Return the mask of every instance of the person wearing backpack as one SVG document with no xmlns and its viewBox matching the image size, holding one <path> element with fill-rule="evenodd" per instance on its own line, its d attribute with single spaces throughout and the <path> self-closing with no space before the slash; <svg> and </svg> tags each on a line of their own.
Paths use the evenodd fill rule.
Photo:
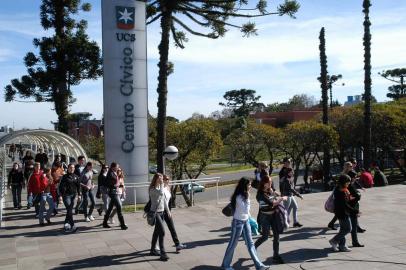
<svg viewBox="0 0 406 270">
<path fill-rule="evenodd" d="M 231 226 L 231 237 L 228 245 L 225 252 L 221 267 L 226 270 L 234 270 L 231 266 L 232 261 L 235 249 L 238 243 L 240 237 L 242 234 L 251 257 L 257 270 L 266 270 L 270 268 L 269 266 L 263 264 L 258 257 L 253 240 L 251 234 L 251 228 L 249 223 L 250 211 L 250 202 L 249 193 L 251 189 L 251 182 L 248 178 L 242 177 L 239 181 L 233 194 L 231 198 L 231 205 L 234 210 L 233 218 Z"/>
<path fill-rule="evenodd" d="M 273 255 L 272 259 L 273 263 L 280 264 L 285 263 L 279 254 L 279 232 L 276 225 L 277 219 L 276 211 L 278 205 L 288 198 L 278 196 L 279 194 L 272 189 L 272 182 L 271 178 L 267 176 L 268 177 L 263 177 L 259 185 L 257 194 L 256 199 L 259 204 L 259 217 L 262 228 L 261 238 L 260 236 L 255 243 L 255 247 L 257 250 L 259 246 L 269 238 L 271 228 L 272 228 L 273 238 Z"/>
<path fill-rule="evenodd" d="M 352 250 L 346 245 L 346 241 L 345 236 L 352 231 L 352 226 L 351 222 L 350 215 L 360 215 L 359 211 L 352 206 L 351 207 L 350 201 L 353 199 L 348 188 L 349 188 L 351 182 L 351 178 L 346 174 L 342 174 L 339 178 L 337 186 L 334 191 L 334 212 L 339 221 L 340 227 L 339 231 L 329 242 L 331 245 L 333 250 L 336 251 L 348 252 Z"/>
</svg>

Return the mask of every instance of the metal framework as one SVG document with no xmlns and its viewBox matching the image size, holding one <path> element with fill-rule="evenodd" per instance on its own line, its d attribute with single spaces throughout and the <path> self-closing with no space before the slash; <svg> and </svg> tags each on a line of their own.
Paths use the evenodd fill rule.
<svg viewBox="0 0 406 270">
<path fill-rule="evenodd" d="M 30 150 L 35 153 L 41 148 L 46 149 L 48 153 L 53 159 L 55 155 L 59 154 L 63 154 L 68 158 L 74 158 L 76 161 L 78 156 L 83 155 L 87 159 L 86 153 L 82 146 L 73 138 L 63 133 L 57 131 L 41 129 L 37 129 L 35 130 L 24 130 L 13 132 L 4 136 L 0 138 L 0 146 L 2 146 L 6 149 L 11 143 L 18 144 L 22 144 L 26 150 Z"/>
</svg>

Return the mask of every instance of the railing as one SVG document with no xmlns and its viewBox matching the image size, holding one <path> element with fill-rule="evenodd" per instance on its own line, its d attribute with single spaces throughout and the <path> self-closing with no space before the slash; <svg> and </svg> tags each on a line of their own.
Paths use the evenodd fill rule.
<svg viewBox="0 0 406 270">
<path fill-rule="evenodd" d="M 179 185 L 181 186 L 190 185 L 190 187 L 189 198 L 192 204 L 193 207 L 194 203 L 194 191 L 193 184 L 196 183 L 215 183 L 216 185 L 216 202 L 218 205 L 219 201 L 219 183 L 221 179 L 221 177 L 214 177 L 210 178 L 203 178 L 193 179 L 175 180 L 171 181 L 170 184 L 172 186 Z M 150 182 L 142 182 L 144 183 L 126 184 L 125 186 L 127 190 L 129 189 L 133 189 L 134 203 L 134 212 L 140 212 L 142 211 L 137 211 L 137 197 L 136 193 L 137 189 L 142 188 L 147 188 L 150 186 Z"/>
<path fill-rule="evenodd" d="M 0 149 L 0 227 L 3 227 L 3 209 L 5 204 L 6 186 L 7 179 L 6 170 L 7 157 L 6 152 L 4 149 Z"/>
</svg>

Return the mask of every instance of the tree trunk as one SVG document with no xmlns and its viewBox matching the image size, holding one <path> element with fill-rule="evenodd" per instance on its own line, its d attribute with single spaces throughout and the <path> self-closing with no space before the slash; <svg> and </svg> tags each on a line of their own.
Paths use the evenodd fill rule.
<svg viewBox="0 0 406 270">
<path fill-rule="evenodd" d="M 55 46 L 56 50 L 56 72 L 57 80 L 56 87 L 54 91 L 54 102 L 55 110 L 58 116 L 58 131 L 68 134 L 68 123 L 67 119 L 69 112 L 68 101 L 69 103 L 69 93 L 67 85 L 67 81 L 66 58 L 65 60 L 66 55 L 64 43 L 66 39 L 65 30 L 65 12 L 64 1 L 59 0 L 55 3 L 55 26 L 56 42 Z"/>
<path fill-rule="evenodd" d="M 328 117 L 328 85 L 327 78 L 328 74 L 327 67 L 327 58 L 325 48 L 325 32 L 323 27 L 320 32 L 320 37 L 319 35 L 320 43 L 319 47 L 320 51 L 320 62 L 321 70 L 320 77 L 322 93 L 323 117 L 323 124 L 328 125 L 329 120 Z M 323 155 L 323 180 L 326 191 L 328 188 L 328 183 L 330 180 L 330 148 L 326 145 L 323 150 L 324 154 Z"/>
<path fill-rule="evenodd" d="M 363 41 L 364 49 L 364 105 L 364 134 L 363 138 L 364 154 L 364 160 L 363 164 L 364 168 L 369 168 L 371 161 L 371 98 L 371 87 L 372 83 L 371 76 L 371 39 L 369 13 L 369 8 L 371 5 L 369 0 L 363 0 L 363 11 L 365 15 L 364 24 L 364 43 Z"/>
<path fill-rule="evenodd" d="M 159 46 L 158 45 L 159 50 L 160 58 L 158 65 L 159 69 L 158 82 L 157 93 L 158 91 L 158 100 L 157 105 L 158 109 L 157 124 L 157 154 L 156 158 L 157 166 L 157 171 L 163 173 L 164 171 L 164 150 L 166 146 L 166 117 L 167 95 L 168 90 L 167 87 L 167 81 L 168 75 L 167 71 L 168 67 L 169 41 L 170 35 L 171 15 L 171 11 L 164 11 L 161 20 L 161 42 Z"/>
</svg>

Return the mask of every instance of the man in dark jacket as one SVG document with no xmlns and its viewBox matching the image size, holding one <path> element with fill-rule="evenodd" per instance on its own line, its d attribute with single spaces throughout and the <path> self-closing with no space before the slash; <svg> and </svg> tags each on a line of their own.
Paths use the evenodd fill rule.
<svg viewBox="0 0 406 270">
<path fill-rule="evenodd" d="M 63 200 L 66 210 L 65 227 L 64 225 L 65 232 L 75 232 L 77 229 L 74 224 L 73 217 L 73 207 L 76 194 L 80 194 L 80 181 L 78 177 L 74 174 L 75 166 L 74 164 L 69 164 L 67 174 L 63 175 L 63 176 L 59 185 L 59 191 L 63 198 Z"/>
<path fill-rule="evenodd" d="M 388 181 L 385 175 L 380 169 L 377 165 L 374 169 L 375 170 L 374 177 L 374 182 L 375 186 L 384 186 L 388 185 Z"/>
</svg>

